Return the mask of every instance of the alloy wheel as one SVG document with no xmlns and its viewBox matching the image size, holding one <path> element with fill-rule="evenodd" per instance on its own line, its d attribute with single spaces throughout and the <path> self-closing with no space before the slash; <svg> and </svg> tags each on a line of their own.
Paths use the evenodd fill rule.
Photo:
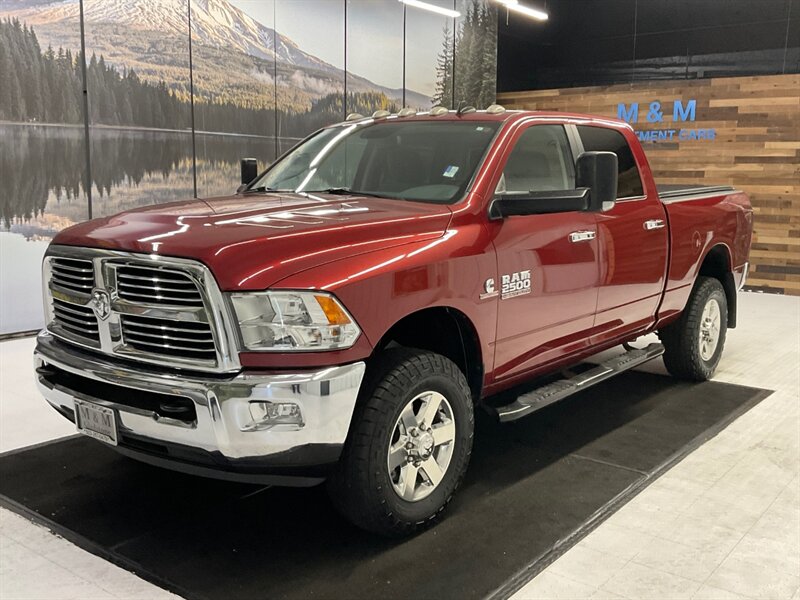
<svg viewBox="0 0 800 600">
<path fill-rule="evenodd" d="M 387 454 L 387 465 L 394 490 L 404 500 L 410 502 L 420 501 L 432 493 L 444 478 L 452 458 L 456 432 L 456 426 L 452 407 L 443 395 L 434 391 L 425 391 L 415 396 L 403 409 L 392 431 Z"/>
<path fill-rule="evenodd" d="M 701 358 L 705 361 L 711 360 L 717 348 L 720 338 L 721 316 L 721 310 L 718 302 L 715 298 L 710 298 L 705 305 L 702 315 L 700 324 L 699 341 L 699 350 Z"/>
</svg>

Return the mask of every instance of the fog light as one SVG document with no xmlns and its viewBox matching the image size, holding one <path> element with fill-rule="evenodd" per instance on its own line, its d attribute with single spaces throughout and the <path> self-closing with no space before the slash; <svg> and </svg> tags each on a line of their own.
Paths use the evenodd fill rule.
<svg viewBox="0 0 800 600">
<path fill-rule="evenodd" d="M 243 427 L 243 431 L 256 431 L 268 429 L 276 425 L 294 425 L 298 427 L 303 427 L 304 423 L 300 407 L 294 403 L 283 402 L 253 401 L 248 404 L 251 422 Z"/>
</svg>

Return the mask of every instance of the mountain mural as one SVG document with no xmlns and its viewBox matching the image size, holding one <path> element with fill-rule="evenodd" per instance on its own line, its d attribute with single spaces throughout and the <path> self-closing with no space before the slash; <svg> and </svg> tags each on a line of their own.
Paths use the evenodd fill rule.
<svg viewBox="0 0 800 600">
<path fill-rule="evenodd" d="M 314 101 L 331 93 L 342 92 L 344 71 L 304 51 L 288 37 L 264 25 L 225 0 L 191 0 L 192 17 L 193 69 L 195 92 L 201 101 L 234 104 L 251 108 L 275 108 L 275 101 L 283 108 L 298 112 L 309 111 Z M 139 77 L 152 83 L 164 82 L 180 99 L 189 96 L 188 54 L 188 3 L 184 0 L 84 0 L 84 12 L 87 55 L 103 56 L 105 62 L 121 69 L 134 69 Z M 78 22 L 80 8 L 78 0 L 43 1 L 39 0 L 0 0 L 0 14 L 34 27 L 42 45 L 77 50 L 80 46 L 79 31 L 73 25 Z M 381 93 L 395 103 L 402 103 L 402 89 L 387 88 L 349 72 L 348 91 Z M 413 106 L 431 106 L 431 98 L 406 89 L 406 104 Z"/>
<path fill-rule="evenodd" d="M 428 108 L 434 101 L 453 106 L 464 102 L 484 107 L 494 99 L 496 25 L 491 0 L 456 0 L 463 17 L 454 20 L 409 8 L 407 29 L 398 0 L 350 0 L 346 5 L 340 0 L 275 0 L 275 13 L 270 0 L 83 0 L 85 20 L 81 23 L 79 0 L 0 0 L 0 256 L 3 268 L 22 269 L 13 286 L 0 288 L 0 333 L 41 328 L 39 292 L 38 269 L 46 243 L 59 230 L 86 219 L 153 204 L 195 197 L 204 198 L 232 193 L 239 186 L 239 158 L 255 156 L 263 167 L 311 131 L 342 119 L 345 112 L 369 113 L 378 109 L 397 110 L 403 104 L 401 82 L 425 93 L 405 92 L 406 106 Z M 81 25 L 85 28 L 86 58 L 81 53 Z M 84 112 L 84 64 L 89 111 Z M 341 67 L 347 48 L 347 87 Z M 189 40 L 193 59 L 189 67 Z"/>
</svg>

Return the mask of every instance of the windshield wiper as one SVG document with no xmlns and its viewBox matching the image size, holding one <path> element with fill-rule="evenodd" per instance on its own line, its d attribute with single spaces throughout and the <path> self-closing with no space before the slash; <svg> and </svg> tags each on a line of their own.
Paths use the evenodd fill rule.
<svg viewBox="0 0 800 600">
<path fill-rule="evenodd" d="M 307 193 L 322 193 L 334 195 L 346 195 L 361 196 L 383 198 L 387 198 L 386 195 L 369 192 L 358 191 L 345 187 L 333 187 L 321 190 L 304 191 Z"/>
<path fill-rule="evenodd" d="M 243 191 L 242 193 L 285 193 L 293 191 L 291 190 L 287 190 L 271 188 L 266 186 L 259 186 L 261 187 L 250 188 Z"/>
</svg>

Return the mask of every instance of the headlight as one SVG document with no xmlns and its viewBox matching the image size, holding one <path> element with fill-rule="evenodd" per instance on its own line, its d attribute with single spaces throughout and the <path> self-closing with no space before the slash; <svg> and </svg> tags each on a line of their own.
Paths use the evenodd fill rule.
<svg viewBox="0 0 800 600">
<path fill-rule="evenodd" d="M 255 351 L 293 351 L 343 349 L 351 347 L 360 335 L 360 329 L 337 299 L 327 293 L 312 291 L 270 291 L 253 293 L 235 293 L 230 296 L 240 330 L 243 349 Z"/>
</svg>

